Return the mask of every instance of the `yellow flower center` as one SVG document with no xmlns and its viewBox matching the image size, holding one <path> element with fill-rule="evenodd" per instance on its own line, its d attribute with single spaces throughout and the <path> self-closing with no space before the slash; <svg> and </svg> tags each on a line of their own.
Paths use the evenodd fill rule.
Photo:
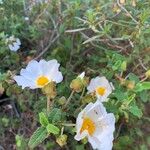
<svg viewBox="0 0 150 150">
<path fill-rule="evenodd" d="M 97 89 L 96 87 L 96 92 L 101 96 L 103 96 L 105 94 L 106 90 L 106 88 L 104 87 L 98 87 Z"/>
<path fill-rule="evenodd" d="M 83 121 L 83 122 L 82 126 L 80 130 L 80 134 L 85 130 L 87 130 L 90 136 L 92 136 L 95 131 L 95 127 L 96 129 L 95 124 L 90 118 L 85 118 Z"/>
<path fill-rule="evenodd" d="M 49 81 L 49 79 L 48 78 L 44 76 L 40 76 L 37 80 L 37 85 L 40 86 L 45 86 Z"/>
</svg>

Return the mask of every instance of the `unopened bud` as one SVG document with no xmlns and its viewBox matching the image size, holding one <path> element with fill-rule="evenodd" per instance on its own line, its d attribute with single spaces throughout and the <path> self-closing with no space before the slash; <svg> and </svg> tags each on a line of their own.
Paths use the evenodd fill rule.
<svg viewBox="0 0 150 150">
<path fill-rule="evenodd" d="M 58 101 L 58 102 L 60 105 L 64 105 L 66 103 L 66 99 L 63 95 Z"/>
<path fill-rule="evenodd" d="M 83 88 L 83 84 L 81 80 L 81 79 L 78 78 L 73 80 L 72 81 L 70 85 L 70 88 L 75 91 L 77 92 L 81 92 Z"/>
<path fill-rule="evenodd" d="M 82 139 L 81 142 L 85 145 L 88 141 L 88 139 L 86 137 Z"/>
<path fill-rule="evenodd" d="M 145 73 L 146 77 L 150 78 L 150 70 L 149 70 Z"/>
<path fill-rule="evenodd" d="M 135 82 L 133 81 L 128 81 L 127 86 L 127 88 L 131 90 L 134 89 L 135 85 Z"/>
<path fill-rule="evenodd" d="M 56 89 L 56 84 L 54 82 L 50 82 L 50 83 L 43 87 L 42 90 L 44 94 L 50 98 L 52 98 L 52 99 L 56 97 L 57 94 Z"/>
<path fill-rule="evenodd" d="M 93 95 L 88 94 L 84 96 L 81 101 L 82 101 L 82 104 L 86 104 L 91 102 L 95 102 L 95 96 Z"/>
<path fill-rule="evenodd" d="M 63 134 L 64 135 L 60 135 L 56 140 L 57 143 L 62 147 L 67 144 L 67 135 Z"/>
<path fill-rule="evenodd" d="M 125 85 L 126 81 L 125 79 L 121 78 L 120 80 L 120 84 L 123 85 Z"/>
<path fill-rule="evenodd" d="M 89 78 L 85 77 L 85 72 L 81 73 L 79 76 L 78 75 L 76 79 L 72 80 L 71 85 L 70 83 L 70 88 L 74 91 L 76 92 L 80 92 L 84 89 L 83 88 L 87 86 L 89 82 Z"/>
</svg>

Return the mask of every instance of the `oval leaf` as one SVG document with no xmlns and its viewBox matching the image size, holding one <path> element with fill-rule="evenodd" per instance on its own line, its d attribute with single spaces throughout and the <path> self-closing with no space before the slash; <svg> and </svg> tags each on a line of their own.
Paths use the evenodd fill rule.
<svg viewBox="0 0 150 150">
<path fill-rule="evenodd" d="M 46 128 L 48 133 L 50 134 L 51 133 L 55 134 L 59 134 L 60 130 L 60 129 L 52 124 L 48 124 Z"/>
<path fill-rule="evenodd" d="M 47 116 L 42 112 L 40 114 L 39 112 L 39 116 L 40 124 L 45 127 L 49 124 L 49 122 Z"/>
<path fill-rule="evenodd" d="M 38 145 L 48 137 L 48 133 L 45 127 L 39 127 L 33 134 L 30 139 L 28 144 L 30 148 L 33 148 L 37 146 Z"/>
</svg>

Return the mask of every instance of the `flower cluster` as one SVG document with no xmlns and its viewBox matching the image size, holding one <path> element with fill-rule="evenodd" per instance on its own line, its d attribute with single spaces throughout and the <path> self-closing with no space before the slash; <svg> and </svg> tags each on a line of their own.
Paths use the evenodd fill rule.
<svg viewBox="0 0 150 150">
<path fill-rule="evenodd" d="M 113 145 L 113 133 L 115 129 L 115 118 L 114 114 L 106 112 L 106 109 L 102 103 L 103 102 L 108 100 L 107 98 L 111 93 L 114 88 L 112 84 L 108 82 L 108 80 L 104 77 L 98 77 L 91 79 L 90 83 L 88 83 L 88 79 L 85 76 L 85 72 L 84 72 L 78 76 L 77 77 L 77 78 L 72 81 L 70 86 L 73 91 L 78 92 L 82 91 L 83 88 L 87 87 L 87 94 L 89 94 L 96 97 L 96 99 L 97 99 L 95 103 L 90 102 L 78 115 L 76 122 L 76 128 L 77 134 L 76 132 L 75 139 L 78 141 L 86 137 L 91 144 L 92 145 L 93 149 L 104 150 L 111 150 Z M 32 89 L 39 88 L 44 88 L 51 83 L 60 83 L 63 79 L 62 73 L 58 70 L 60 65 L 57 61 L 58 60 L 49 60 L 51 61 L 40 60 L 39 62 L 35 60 L 31 60 L 33 61 L 30 61 L 26 68 L 27 69 L 21 69 L 20 75 L 14 76 L 14 80 L 16 81 L 19 86 L 22 86 L 22 88 L 28 87 Z"/>
</svg>

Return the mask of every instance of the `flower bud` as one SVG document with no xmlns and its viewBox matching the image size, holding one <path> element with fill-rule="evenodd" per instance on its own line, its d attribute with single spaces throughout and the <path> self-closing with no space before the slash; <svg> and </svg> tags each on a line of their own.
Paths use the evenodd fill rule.
<svg viewBox="0 0 150 150">
<path fill-rule="evenodd" d="M 85 72 L 81 73 L 79 76 L 78 75 L 76 79 L 72 80 L 71 85 L 70 83 L 70 88 L 75 91 L 77 92 L 81 92 L 83 89 L 83 88 L 87 86 L 89 82 L 89 78 L 85 77 Z"/>
<path fill-rule="evenodd" d="M 126 80 L 122 78 L 120 80 L 120 84 L 123 85 L 127 84 L 126 83 Z"/>
<path fill-rule="evenodd" d="M 75 91 L 77 92 L 81 92 L 83 88 L 84 87 L 82 82 L 81 79 L 77 78 L 73 80 L 72 81 L 70 85 L 70 88 Z"/>
<path fill-rule="evenodd" d="M 135 85 L 135 82 L 133 81 L 128 81 L 127 84 L 127 88 L 131 90 L 134 89 Z"/>
<path fill-rule="evenodd" d="M 145 73 L 146 77 L 150 78 L 150 70 L 149 70 Z"/>
<path fill-rule="evenodd" d="M 85 145 L 88 141 L 88 139 L 86 137 L 82 139 L 81 142 Z"/>
<path fill-rule="evenodd" d="M 55 98 L 57 94 L 56 89 L 56 84 L 54 82 L 50 82 L 50 83 L 43 87 L 42 90 L 44 94 L 48 97 L 53 99 L 54 98 Z"/>
<path fill-rule="evenodd" d="M 96 100 L 94 95 L 88 94 L 84 96 L 81 101 L 83 105 L 84 104 L 87 104 L 91 102 L 95 102 L 95 100 Z"/>
<path fill-rule="evenodd" d="M 63 95 L 58 101 L 58 102 L 60 105 L 64 105 L 66 103 L 66 99 Z"/>
<path fill-rule="evenodd" d="M 67 144 L 67 135 L 63 134 L 64 135 L 60 135 L 56 140 L 57 143 L 62 147 Z"/>
</svg>

